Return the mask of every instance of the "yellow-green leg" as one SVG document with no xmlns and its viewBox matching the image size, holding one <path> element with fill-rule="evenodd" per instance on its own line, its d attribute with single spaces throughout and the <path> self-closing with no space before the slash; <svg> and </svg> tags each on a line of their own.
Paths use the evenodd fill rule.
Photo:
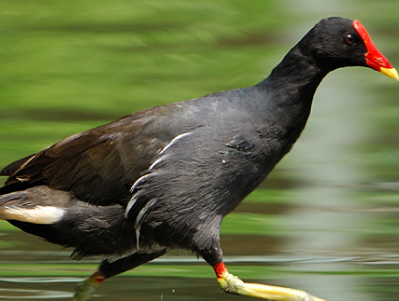
<svg viewBox="0 0 399 301">
<path fill-rule="evenodd" d="M 92 298 L 96 290 L 103 281 L 113 276 L 117 275 L 126 271 L 134 268 L 142 264 L 152 260 L 162 255 L 166 252 L 166 248 L 149 253 L 135 253 L 127 257 L 122 258 L 115 261 L 109 262 L 107 260 L 103 260 L 97 271 L 92 275 L 81 283 L 79 284 L 75 295 L 72 301 L 86 301 Z"/>
<path fill-rule="evenodd" d="M 79 284 L 75 295 L 72 301 L 85 301 L 91 299 L 95 291 L 101 283 L 105 280 L 105 276 L 104 276 L 99 272 L 101 271 L 96 271 L 95 273 L 85 280 Z"/>
<path fill-rule="evenodd" d="M 325 301 L 325 300 L 315 297 L 303 291 L 288 288 L 265 285 L 261 284 L 251 283 L 246 283 L 234 275 L 230 274 L 223 263 L 219 263 L 213 267 L 216 273 L 218 281 L 223 291 L 229 293 L 271 300 L 278 301 Z"/>
</svg>

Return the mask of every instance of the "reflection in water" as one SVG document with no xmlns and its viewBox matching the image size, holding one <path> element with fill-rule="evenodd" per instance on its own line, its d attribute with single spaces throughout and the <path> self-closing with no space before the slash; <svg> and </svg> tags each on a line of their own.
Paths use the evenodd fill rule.
<svg viewBox="0 0 399 301">
<path fill-rule="evenodd" d="M 72 298 L 73 294 L 68 292 L 64 292 L 47 290 L 38 290 L 34 289 L 30 290 L 26 289 L 0 289 L 0 296 L 1 300 L 8 299 L 6 300 L 10 300 L 17 299 L 15 300 L 34 299 L 53 299 L 68 298 Z"/>
</svg>

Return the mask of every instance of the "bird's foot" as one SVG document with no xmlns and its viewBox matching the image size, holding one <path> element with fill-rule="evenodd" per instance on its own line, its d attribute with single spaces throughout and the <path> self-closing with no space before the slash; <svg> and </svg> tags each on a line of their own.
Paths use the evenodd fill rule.
<svg viewBox="0 0 399 301">
<path fill-rule="evenodd" d="M 75 295 L 72 301 L 84 301 L 89 300 L 93 296 L 95 291 L 100 284 L 105 280 L 105 277 L 98 271 L 95 272 L 95 273 L 85 280 L 79 284 Z"/>
<path fill-rule="evenodd" d="M 248 296 L 264 299 L 272 300 L 277 301 L 325 301 L 325 300 L 315 297 L 309 294 L 304 291 L 281 287 L 260 284 L 252 283 L 246 283 L 237 277 L 231 274 L 226 269 L 218 274 L 218 281 L 223 291 L 229 293 Z"/>
</svg>

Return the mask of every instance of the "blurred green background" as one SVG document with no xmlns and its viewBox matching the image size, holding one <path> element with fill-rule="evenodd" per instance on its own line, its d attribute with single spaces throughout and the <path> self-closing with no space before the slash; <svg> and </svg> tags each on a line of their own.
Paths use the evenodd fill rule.
<svg viewBox="0 0 399 301">
<path fill-rule="evenodd" d="M 263 80 L 296 42 L 320 19 L 332 16 L 341 16 L 361 21 L 382 53 L 399 68 L 399 2 L 390 0 L 336 0 L 224 1 L 204 0 L 197 3 L 183 0 L 155 1 L 31 1 L 7 0 L 0 3 L 0 167 L 39 150 L 67 136 L 108 122 L 141 109 L 200 96 L 213 92 L 253 85 Z M 334 72 L 325 79 L 316 95 L 312 114 L 305 132 L 292 151 L 278 166 L 266 182 L 223 222 L 222 242 L 227 264 L 231 271 L 244 279 L 303 289 L 331 301 L 362 300 L 396 300 L 399 293 L 399 220 L 398 83 L 374 71 L 363 68 L 348 68 Z M 99 259 L 90 259 L 78 264 L 67 259 L 70 251 L 48 244 L 0 222 L 0 300 L 63 299 L 71 296 L 77 281 L 93 272 Z M 221 294 L 211 268 L 185 251 L 176 251 L 160 260 L 105 282 L 96 300 L 142 300 L 251 300 Z"/>
</svg>

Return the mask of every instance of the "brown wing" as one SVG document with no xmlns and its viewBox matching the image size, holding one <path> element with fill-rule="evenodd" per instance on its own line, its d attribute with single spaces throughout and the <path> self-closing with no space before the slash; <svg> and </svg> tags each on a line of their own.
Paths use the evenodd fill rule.
<svg viewBox="0 0 399 301">
<path fill-rule="evenodd" d="M 21 165 L 27 161 L 29 159 L 35 155 L 33 154 L 18 160 L 8 165 L 1 170 L 0 171 L 0 176 L 9 176 L 11 175 L 19 169 Z"/>
<path fill-rule="evenodd" d="M 126 204 L 131 196 L 129 191 L 131 186 L 150 165 L 160 150 L 169 142 L 165 139 L 156 138 L 157 133 L 152 133 L 146 126 L 152 123 L 155 119 L 153 114 L 146 114 L 146 110 L 138 113 L 125 117 L 114 122 L 88 131 L 68 137 L 35 154 L 19 160 L 7 166 L 0 174 L 9 176 L 4 186 L 0 191 L 0 193 L 6 193 L 15 190 L 21 190 L 31 186 L 44 184 L 56 189 L 73 192 L 78 199 L 97 205 L 106 205 L 116 203 Z"/>
</svg>

